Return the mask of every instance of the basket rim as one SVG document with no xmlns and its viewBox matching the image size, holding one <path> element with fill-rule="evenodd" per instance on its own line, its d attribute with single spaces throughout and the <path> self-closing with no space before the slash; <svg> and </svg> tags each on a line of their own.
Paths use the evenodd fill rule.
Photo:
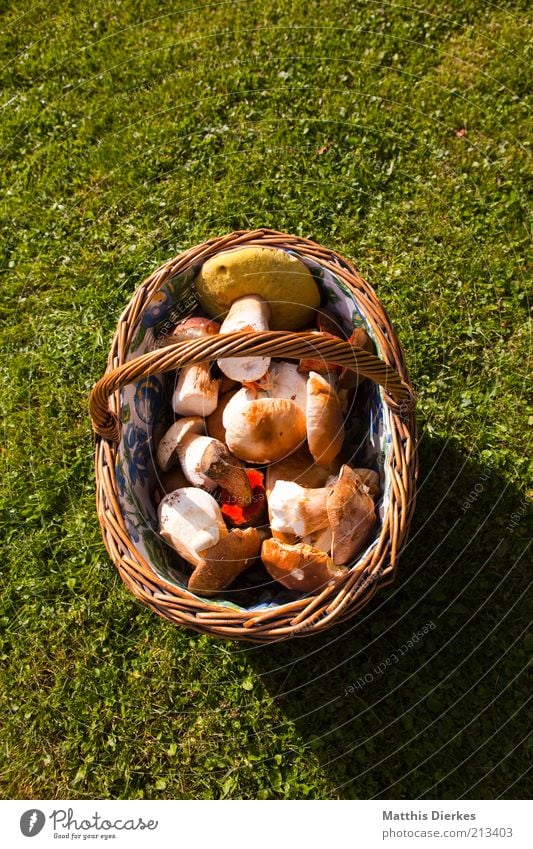
<svg viewBox="0 0 533 849">
<path fill-rule="evenodd" d="M 105 545 L 122 579 L 137 598 L 164 618 L 197 631 L 225 638 L 264 642 L 316 633 L 348 618 L 369 601 L 378 589 L 391 583 L 395 577 L 398 554 L 405 542 L 414 508 L 418 464 L 416 420 L 413 409 L 395 409 L 386 403 L 384 390 L 379 386 L 380 399 L 392 434 L 392 447 L 388 460 L 390 497 L 378 535 L 357 558 L 342 581 L 292 602 L 286 602 L 261 610 L 239 609 L 203 599 L 188 590 L 168 583 L 138 552 L 129 536 L 120 507 L 114 464 L 117 448 L 113 441 L 99 434 L 95 434 L 95 468 L 97 487 L 97 510 Z M 341 281 L 373 330 L 378 351 L 385 362 L 397 371 L 405 385 L 412 389 L 402 349 L 391 322 L 375 292 L 348 261 L 334 251 L 328 250 L 311 241 L 265 228 L 253 231 L 236 231 L 200 244 L 181 253 L 158 268 L 137 288 L 120 317 L 113 339 L 104 376 L 108 376 L 125 363 L 133 332 L 153 294 L 171 277 L 221 251 L 251 245 L 278 247 L 307 257 L 327 268 Z M 117 416 L 120 401 L 118 388 L 108 399 L 111 415 Z"/>
</svg>

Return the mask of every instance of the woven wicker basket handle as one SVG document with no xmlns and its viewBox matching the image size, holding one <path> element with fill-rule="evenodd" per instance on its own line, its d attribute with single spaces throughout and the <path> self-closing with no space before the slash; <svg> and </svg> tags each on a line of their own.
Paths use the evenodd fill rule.
<svg viewBox="0 0 533 849">
<path fill-rule="evenodd" d="M 321 359 L 353 370 L 362 378 L 368 378 L 385 388 L 385 401 L 394 414 L 405 415 L 414 409 L 416 401 L 411 387 L 402 381 L 396 370 L 374 355 L 343 340 L 315 332 L 298 333 L 285 331 L 247 332 L 238 331 L 234 333 L 211 335 L 189 342 L 176 343 L 139 356 L 106 373 L 94 387 L 89 398 L 89 408 L 94 431 L 99 435 L 111 441 L 118 441 L 120 437 L 120 422 L 117 417 L 109 408 L 109 398 L 119 389 L 139 378 L 225 357 L 271 356 L 286 359 Z"/>
</svg>

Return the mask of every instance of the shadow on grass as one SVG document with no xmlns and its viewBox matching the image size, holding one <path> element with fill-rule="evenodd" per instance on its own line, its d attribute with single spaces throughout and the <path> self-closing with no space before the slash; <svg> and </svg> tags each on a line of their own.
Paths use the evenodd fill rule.
<svg viewBox="0 0 533 849">
<path fill-rule="evenodd" d="M 420 447 L 421 472 L 416 512 L 408 544 L 400 560 L 396 583 L 376 596 L 358 616 L 320 636 L 291 641 L 249 652 L 249 658 L 264 684 L 328 775 L 332 795 L 344 798 L 466 798 L 526 797 L 529 760 L 525 744 L 528 691 L 524 668 L 528 660 L 527 625 L 527 519 L 523 495 L 494 470 L 462 455 L 451 443 L 423 437 Z"/>
</svg>

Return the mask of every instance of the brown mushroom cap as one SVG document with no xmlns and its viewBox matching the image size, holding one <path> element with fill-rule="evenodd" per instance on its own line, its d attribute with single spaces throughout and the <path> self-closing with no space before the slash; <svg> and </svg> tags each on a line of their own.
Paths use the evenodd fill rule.
<svg viewBox="0 0 533 849">
<path fill-rule="evenodd" d="M 321 590 L 331 581 L 341 576 L 347 571 L 343 568 L 335 565 L 332 559 L 324 552 L 303 543 L 288 545 L 274 538 L 263 541 L 261 552 L 262 560 L 271 577 L 289 589 L 307 593 Z"/>
<path fill-rule="evenodd" d="M 326 379 L 314 372 L 310 372 L 307 384 L 307 438 L 310 451 L 317 464 L 323 466 L 329 466 L 341 450 L 344 438 L 344 423 L 342 411 L 337 394 Z"/>
<path fill-rule="evenodd" d="M 324 485 L 330 475 L 338 472 L 340 464 L 336 459 L 329 468 L 317 465 L 304 444 L 291 454 L 268 466 L 266 470 L 266 481 L 265 485 L 268 497 L 277 480 L 293 481 L 304 487 L 316 488 Z"/>
<path fill-rule="evenodd" d="M 226 428 L 226 442 L 231 452 L 240 459 L 253 463 L 269 463 L 277 461 L 293 451 L 306 439 L 306 424 L 304 412 L 291 400 L 280 398 L 260 398 L 243 405 L 239 404 L 235 407 L 228 405 L 225 412 L 224 421 Z"/>
<path fill-rule="evenodd" d="M 349 563 L 368 541 L 376 522 L 374 503 L 360 477 L 350 467 L 343 465 L 338 481 L 328 494 L 327 508 L 332 534 L 332 544 L 331 557 L 337 565 Z"/>
<path fill-rule="evenodd" d="M 234 528 L 216 544 L 207 550 L 200 552 L 202 560 L 191 575 L 189 580 L 188 589 L 193 593 L 208 597 L 213 596 L 227 587 L 244 571 L 259 554 L 261 546 L 261 538 L 255 528 L 248 528 L 244 530 Z"/>
</svg>

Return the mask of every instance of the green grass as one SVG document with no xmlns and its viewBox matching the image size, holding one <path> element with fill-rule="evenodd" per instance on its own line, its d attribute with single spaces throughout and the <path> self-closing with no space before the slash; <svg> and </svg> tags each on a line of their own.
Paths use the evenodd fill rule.
<svg viewBox="0 0 533 849">
<path fill-rule="evenodd" d="M 60 4 L 3 3 L 0 72 L 2 97 L 1 310 L 3 336 L 1 489 L 1 792 L 5 798 L 457 798 L 523 797 L 529 794 L 525 665 L 530 655 L 527 552 L 528 413 L 525 398 L 528 346 L 526 181 L 531 137 L 527 74 L 532 62 L 526 2 L 429 2 L 424 4 L 285 0 L 216 3 L 73 1 Z M 263 225 L 312 238 L 352 258 L 376 288 L 404 344 L 411 373 L 420 395 L 421 479 L 416 519 L 396 583 L 356 618 L 321 636 L 263 648 L 219 642 L 174 628 L 141 606 L 123 586 L 104 549 L 95 513 L 91 427 L 86 412 L 88 391 L 102 373 L 117 318 L 141 280 L 164 260 L 214 234 Z M 437 626 L 383 673 L 374 671 L 429 621 Z"/>
</svg>

